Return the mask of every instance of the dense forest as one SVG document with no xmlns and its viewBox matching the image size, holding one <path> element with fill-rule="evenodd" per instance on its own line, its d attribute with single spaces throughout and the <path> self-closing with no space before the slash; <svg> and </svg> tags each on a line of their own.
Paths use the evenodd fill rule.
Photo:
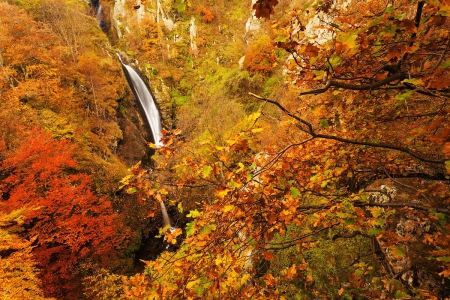
<svg viewBox="0 0 450 300">
<path fill-rule="evenodd" d="M 440 0 L 156 0 L 0 0 L 0 299 L 416 299 L 450 299 L 450 0 Z M 147 84 L 161 116 L 163 137 L 159 140 L 149 128 L 124 66 L 132 67 Z"/>
</svg>

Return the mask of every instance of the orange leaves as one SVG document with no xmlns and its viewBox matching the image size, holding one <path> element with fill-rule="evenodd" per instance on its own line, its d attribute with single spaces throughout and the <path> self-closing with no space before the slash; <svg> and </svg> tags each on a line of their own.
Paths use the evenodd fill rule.
<svg viewBox="0 0 450 300">
<path fill-rule="evenodd" d="M 212 22 L 214 18 L 214 14 L 213 14 L 212 10 L 210 10 L 206 8 L 202 5 L 201 5 L 197 8 L 197 12 L 201 14 L 202 16 L 202 20 L 207 23 Z"/>
<path fill-rule="evenodd" d="M 275 50 L 274 43 L 269 37 L 265 36 L 261 36 L 250 45 L 250 49 L 245 53 L 245 57 L 244 61 L 243 68 L 247 70 L 252 74 L 259 73 L 263 75 L 267 75 L 271 73 L 275 68 L 278 60 L 275 54 Z"/>
<path fill-rule="evenodd" d="M 270 261 L 274 259 L 274 257 L 272 253 L 273 252 L 267 251 L 266 251 L 262 253 L 265 260 Z"/>
<path fill-rule="evenodd" d="M 449 277 L 450 275 L 450 268 L 449 268 L 447 269 L 446 269 L 443 271 L 439 273 L 439 275 L 445 277 Z"/>
<path fill-rule="evenodd" d="M 386 57 L 386 61 L 387 59 L 388 61 L 392 59 L 399 58 L 400 58 L 403 52 L 400 52 L 399 49 L 393 48 L 388 52 L 388 53 Z"/>
<path fill-rule="evenodd" d="M 443 151 L 441 151 L 445 154 L 446 158 L 450 158 L 450 142 L 448 142 L 444 144 Z"/>
<path fill-rule="evenodd" d="M 271 286 L 277 285 L 276 284 L 277 280 L 275 279 L 273 275 L 269 273 L 262 277 L 263 280 L 265 281 L 266 285 Z"/>
<path fill-rule="evenodd" d="M 307 45 L 302 45 L 299 50 L 299 54 L 307 55 L 306 56 L 306 57 L 311 58 L 315 57 L 319 54 L 319 50 L 321 50 L 316 46 L 310 43 L 305 44 Z"/>
<path fill-rule="evenodd" d="M 403 20 L 395 22 L 394 24 L 403 30 L 405 30 L 410 33 L 417 33 L 417 28 L 413 19 L 403 19 Z"/>
</svg>

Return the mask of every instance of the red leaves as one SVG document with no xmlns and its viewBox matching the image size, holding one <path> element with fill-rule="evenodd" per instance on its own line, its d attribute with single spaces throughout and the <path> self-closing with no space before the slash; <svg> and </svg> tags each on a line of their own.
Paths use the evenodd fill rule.
<svg viewBox="0 0 450 300">
<path fill-rule="evenodd" d="M 56 296 L 61 297 L 71 290 L 77 288 L 76 274 L 72 273 L 79 260 L 96 255 L 104 259 L 113 258 L 114 246 L 118 240 L 116 234 L 116 228 L 110 202 L 105 198 L 100 198 L 91 191 L 91 176 L 80 173 L 75 173 L 76 164 L 72 157 L 73 153 L 73 146 L 67 141 L 56 141 L 48 134 L 39 129 L 34 129 L 27 138 L 12 155 L 2 162 L 2 168 L 11 170 L 6 178 L 0 182 L 2 190 L 8 190 L 10 196 L 7 202 L 9 210 L 19 209 L 23 207 L 36 207 L 40 208 L 28 213 L 28 222 L 24 234 L 30 238 L 37 237 L 33 253 L 42 270 L 41 275 L 46 293 Z"/>
<path fill-rule="evenodd" d="M 268 20 L 270 19 L 270 15 L 274 13 L 274 7 L 278 4 L 278 0 L 259 0 L 253 5 L 253 9 L 255 9 L 255 16 L 258 18 L 264 18 Z"/>
</svg>

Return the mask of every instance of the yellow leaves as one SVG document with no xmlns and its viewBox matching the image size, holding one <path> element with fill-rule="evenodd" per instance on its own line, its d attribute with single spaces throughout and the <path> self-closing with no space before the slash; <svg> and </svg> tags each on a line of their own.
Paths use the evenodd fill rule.
<svg viewBox="0 0 450 300">
<path fill-rule="evenodd" d="M 173 231 L 167 230 L 165 236 L 165 240 L 169 243 L 174 244 L 178 243 L 177 242 L 176 238 L 183 233 L 181 228 L 177 228 Z"/>
<path fill-rule="evenodd" d="M 259 133 L 263 131 L 264 130 L 261 126 L 261 128 L 255 128 L 251 129 L 251 132 L 254 133 Z"/>
<path fill-rule="evenodd" d="M 222 189 L 218 189 L 215 193 L 215 194 L 218 198 L 222 199 L 228 194 L 229 190 L 225 188 L 225 190 L 223 187 Z"/>
<path fill-rule="evenodd" d="M 246 284 L 251 277 L 251 275 L 247 273 L 244 274 L 244 275 L 240 277 L 240 285 L 242 285 Z"/>
<path fill-rule="evenodd" d="M 442 4 L 441 4 L 439 8 L 439 12 L 438 10 L 437 15 L 444 16 L 449 16 L 450 14 L 450 5 Z"/>
<path fill-rule="evenodd" d="M 356 44 L 356 40 L 358 37 L 358 33 L 356 32 L 350 32 L 344 34 L 344 33 L 339 35 L 338 40 L 343 44 L 345 48 L 351 50 L 352 53 L 356 52 L 358 47 L 356 47 L 357 43 Z"/>
<path fill-rule="evenodd" d="M 23 220 L 24 209 L 20 209 L 7 214 L 0 212 L 0 251 L 7 253 L 11 251 L 10 254 L 0 258 L 0 295 L 2 295 L 2 299 L 9 300 L 14 300 L 19 298 L 24 299 L 35 299 L 40 300 L 45 298 L 40 287 L 41 283 L 37 276 L 38 272 L 34 258 L 31 252 L 33 248 L 32 243 L 37 239 L 34 237 L 29 241 L 11 232 L 16 232 L 20 229 L 17 226 L 11 227 L 12 224 L 21 223 Z M 13 230 L 4 230 L 9 227 Z"/>
<path fill-rule="evenodd" d="M 225 213 L 226 213 L 234 209 L 235 206 L 233 205 L 226 205 L 220 210 Z"/>
<path fill-rule="evenodd" d="M 195 279 L 197 280 L 189 281 L 186 286 L 189 289 L 194 289 L 194 287 L 198 287 L 199 283 L 200 283 L 200 279 Z"/>
<path fill-rule="evenodd" d="M 402 259 L 405 255 L 405 248 L 401 245 L 394 245 L 389 247 L 390 252 L 393 257 L 399 260 L 400 259 Z"/>
<path fill-rule="evenodd" d="M 218 266 L 220 266 L 223 262 L 223 261 L 219 255 L 215 260 L 215 264 Z"/>
<path fill-rule="evenodd" d="M 209 178 L 210 174 L 213 169 L 211 166 L 207 165 L 205 166 L 204 166 L 201 172 L 203 178 Z"/>
</svg>

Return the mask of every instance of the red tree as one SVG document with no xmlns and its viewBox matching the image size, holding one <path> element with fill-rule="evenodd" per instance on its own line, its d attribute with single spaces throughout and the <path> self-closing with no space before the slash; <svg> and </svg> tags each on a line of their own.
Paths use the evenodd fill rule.
<svg viewBox="0 0 450 300">
<path fill-rule="evenodd" d="M 34 253 L 39 266 L 42 268 L 41 277 L 46 295 L 67 299 L 75 298 L 74 293 L 79 293 L 81 273 L 78 267 L 80 262 L 85 261 L 95 262 L 104 265 L 110 262 L 115 255 L 115 250 L 120 248 L 120 238 L 114 221 L 116 217 L 113 213 L 110 202 L 104 197 L 99 197 L 93 193 L 90 187 L 91 183 L 91 175 L 77 173 L 77 165 L 72 157 L 74 150 L 73 144 L 65 140 L 57 141 L 48 134 L 39 129 L 35 128 L 12 155 L 0 162 L 0 169 L 5 176 L 0 185 L 9 211 L 25 207 L 40 208 L 32 211 L 27 216 L 26 230 L 23 234 L 29 239 L 36 237 Z"/>
</svg>

